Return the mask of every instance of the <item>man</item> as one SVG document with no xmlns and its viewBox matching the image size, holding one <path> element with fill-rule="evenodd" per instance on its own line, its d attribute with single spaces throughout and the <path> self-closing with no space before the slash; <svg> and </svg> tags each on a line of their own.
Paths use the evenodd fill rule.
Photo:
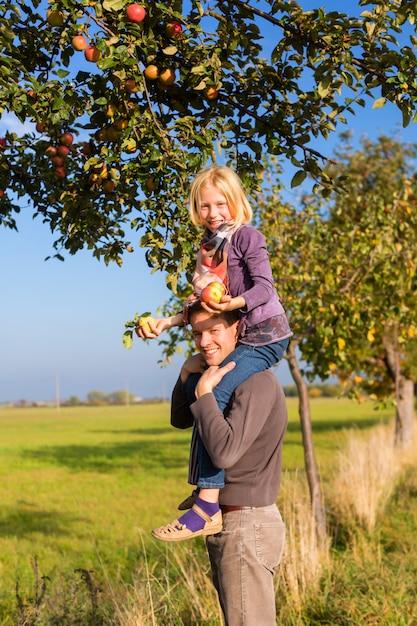
<svg viewBox="0 0 417 626">
<path fill-rule="evenodd" d="M 207 547 L 211 564 L 213 581 L 217 591 L 227 626 L 276 626 L 275 592 L 273 582 L 274 570 L 280 562 L 284 545 L 285 528 L 275 503 L 279 491 L 282 463 L 282 445 L 287 423 L 286 401 L 281 386 L 270 370 L 255 374 L 237 388 L 225 413 L 220 412 L 212 391 L 224 375 L 234 367 L 233 362 L 221 367 L 222 362 L 234 349 L 238 332 L 238 322 L 235 312 L 224 312 L 213 316 L 199 304 L 190 308 L 189 319 L 199 355 L 187 360 L 172 394 L 171 423 L 178 428 L 187 428 L 195 422 L 203 442 L 215 466 L 225 468 L 225 485 L 220 494 L 223 530 L 212 535 L 209 526 L 218 524 L 218 519 L 207 518 Z M 189 405 L 185 388 L 186 378 L 197 372 L 203 372 L 195 389 L 196 401 Z M 173 523 L 155 530 L 152 534 L 163 540 L 176 540 L 167 536 L 183 530 Z"/>
</svg>

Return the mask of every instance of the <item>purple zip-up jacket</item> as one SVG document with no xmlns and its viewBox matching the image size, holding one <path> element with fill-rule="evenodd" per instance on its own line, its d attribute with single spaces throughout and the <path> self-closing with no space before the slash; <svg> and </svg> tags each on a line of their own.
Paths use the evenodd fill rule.
<svg viewBox="0 0 417 626">
<path fill-rule="evenodd" d="M 241 225 L 233 235 L 230 242 L 227 261 L 229 288 L 232 296 L 243 296 L 247 306 L 240 310 L 240 337 L 244 339 L 245 332 L 248 328 L 278 316 L 283 316 L 280 326 L 283 334 L 275 339 L 279 341 L 285 339 L 293 334 L 286 319 L 285 311 L 280 301 L 274 285 L 274 281 L 268 255 L 265 238 L 257 229 L 249 225 Z"/>
</svg>

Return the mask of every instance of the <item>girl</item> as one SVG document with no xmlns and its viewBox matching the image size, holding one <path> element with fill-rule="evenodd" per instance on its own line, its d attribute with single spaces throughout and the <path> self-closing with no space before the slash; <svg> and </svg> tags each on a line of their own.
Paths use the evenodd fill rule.
<svg viewBox="0 0 417 626">
<path fill-rule="evenodd" d="M 275 289 L 264 237 L 258 230 L 248 224 L 252 217 L 252 209 L 244 192 L 241 180 L 231 168 L 215 166 L 201 171 L 192 184 L 189 201 L 190 216 L 193 223 L 204 228 L 201 246 L 198 252 L 193 283 L 195 295 L 190 299 L 189 306 L 209 282 L 223 281 L 229 295 L 223 296 L 220 303 L 211 302 L 201 305 L 211 312 L 239 310 L 239 327 L 238 346 L 223 364 L 230 361 L 235 362 L 235 366 L 214 389 L 213 393 L 221 411 L 225 409 L 235 389 L 253 374 L 267 369 L 281 360 L 292 334 L 285 312 Z M 176 541 L 196 536 L 217 533 L 221 528 L 206 528 L 206 519 L 218 514 L 220 509 L 218 501 L 219 491 L 224 485 L 224 471 L 214 467 L 197 434 L 198 448 L 198 489 L 180 505 L 179 509 L 191 509 L 172 523 L 154 530 L 152 534 L 161 540 Z M 186 323 L 186 306 L 183 313 L 171 317 L 156 320 L 151 333 L 142 327 L 137 333 L 141 338 L 154 338 L 167 328 Z M 188 387 L 187 393 L 192 401 L 192 392 Z"/>
</svg>

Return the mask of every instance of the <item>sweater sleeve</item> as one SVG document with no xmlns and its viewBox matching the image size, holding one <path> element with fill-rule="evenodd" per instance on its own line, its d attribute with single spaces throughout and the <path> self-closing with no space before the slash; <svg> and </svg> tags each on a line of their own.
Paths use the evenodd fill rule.
<svg viewBox="0 0 417 626">
<path fill-rule="evenodd" d="M 171 401 L 171 425 L 176 428 L 183 429 L 193 426 L 194 420 L 186 395 L 184 387 L 179 377 L 173 391 Z"/>
<path fill-rule="evenodd" d="M 250 311 L 266 303 L 276 296 L 276 292 L 265 239 L 263 235 L 256 229 L 250 226 L 246 226 L 239 229 L 236 234 L 234 245 L 237 255 L 244 263 L 250 284 L 246 290 L 238 294 L 244 297 L 246 304 L 246 311 Z"/>
</svg>

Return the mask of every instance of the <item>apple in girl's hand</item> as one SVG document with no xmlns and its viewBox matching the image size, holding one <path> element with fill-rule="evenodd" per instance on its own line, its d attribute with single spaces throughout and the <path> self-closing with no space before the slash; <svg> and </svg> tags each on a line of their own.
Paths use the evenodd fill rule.
<svg viewBox="0 0 417 626">
<path fill-rule="evenodd" d="M 220 303 L 222 298 L 226 293 L 226 289 L 223 283 L 215 281 L 213 281 L 203 288 L 200 295 L 200 300 L 203 302 L 208 303 L 211 301 L 218 303 Z"/>
<path fill-rule="evenodd" d="M 144 328 L 146 331 L 153 332 L 151 326 L 155 325 L 155 319 L 149 314 L 151 313 L 143 313 L 139 318 L 138 324 L 139 328 Z"/>
<path fill-rule="evenodd" d="M 124 347 L 129 350 L 133 344 L 133 331 L 135 331 L 135 334 L 142 339 L 140 332 L 141 328 L 151 333 L 153 332 L 149 324 L 155 325 L 156 322 L 149 312 L 145 312 L 140 315 L 136 313 L 133 319 L 125 323 L 125 332 L 123 333 L 122 340 Z"/>
</svg>

